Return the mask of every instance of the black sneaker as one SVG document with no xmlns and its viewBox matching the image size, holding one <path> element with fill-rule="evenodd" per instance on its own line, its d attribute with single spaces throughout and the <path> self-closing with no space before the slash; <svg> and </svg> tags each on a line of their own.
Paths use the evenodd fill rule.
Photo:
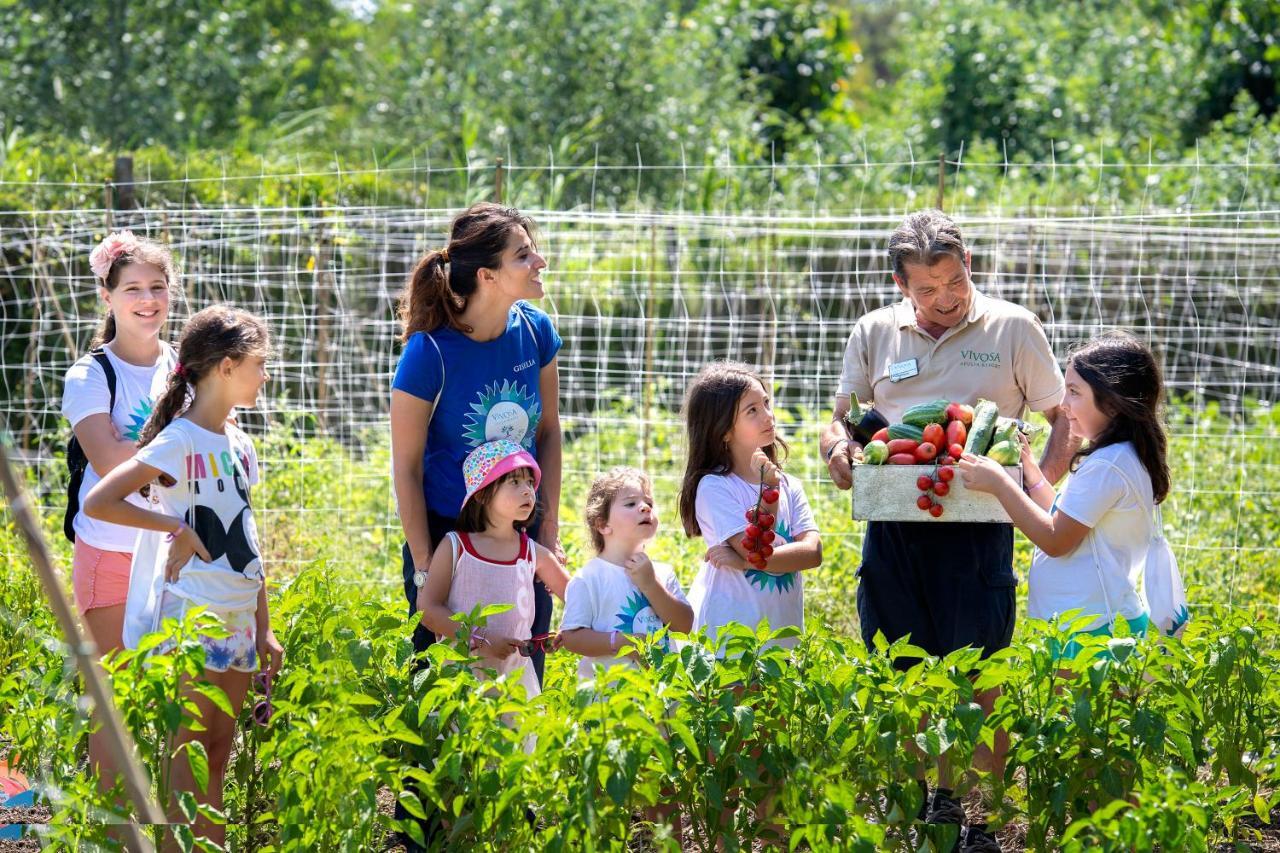
<svg viewBox="0 0 1280 853">
<path fill-rule="evenodd" d="M 988 831 L 987 824 L 983 823 L 969 823 L 964 832 L 958 850 L 962 853 L 1002 853 L 999 843 L 995 836 Z"/>
</svg>

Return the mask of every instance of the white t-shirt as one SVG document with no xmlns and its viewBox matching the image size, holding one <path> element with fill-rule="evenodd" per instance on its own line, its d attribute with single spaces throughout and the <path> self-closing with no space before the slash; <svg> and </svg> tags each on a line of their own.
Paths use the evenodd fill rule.
<svg viewBox="0 0 1280 853">
<path fill-rule="evenodd" d="M 167 474 L 177 482 L 171 487 L 151 485 L 151 493 L 159 502 L 158 511 L 182 519 L 196 532 L 212 557 L 212 563 L 193 556 L 167 590 L 176 595 L 218 610 L 255 609 L 263 574 L 258 538 L 248 491 L 259 480 L 258 461 L 250 438 L 238 428 L 227 423 L 223 434 L 211 432 L 179 416 L 134 458 Z M 165 537 L 164 533 L 142 530 L 138 536 Z"/>
<path fill-rule="evenodd" d="M 1154 505 L 1151 479 L 1129 441 L 1106 446 L 1086 456 L 1055 499 L 1054 508 L 1092 529 L 1072 552 L 1062 557 L 1051 557 L 1035 549 L 1028 581 L 1028 616 L 1047 620 L 1074 608 L 1099 617 L 1088 627 L 1092 629 L 1107 624 L 1110 616 L 1121 615 L 1130 621 L 1148 611 L 1138 588 L 1153 534 L 1148 507 Z M 1138 494 L 1125 482 L 1126 475 Z"/>
<path fill-rule="evenodd" d="M 767 617 L 772 631 L 790 625 L 803 630 L 803 572 L 777 574 L 753 569 L 744 571 L 718 568 L 704 562 L 691 587 L 689 597 L 694 613 L 694 631 L 706 627 L 713 638 L 718 628 L 732 621 L 754 628 Z M 707 547 L 725 542 L 746 529 L 745 511 L 757 503 L 759 484 L 751 484 L 734 474 L 704 476 L 698 486 L 695 504 L 696 517 Z M 793 541 L 802 533 L 818 529 L 799 480 L 785 474 L 780 486 L 773 547 Z M 794 646 L 796 639 L 781 641 L 784 646 Z"/>
<path fill-rule="evenodd" d="M 585 563 L 568 583 L 560 631 L 582 628 L 608 633 L 617 632 L 647 635 L 655 633 L 664 627 L 664 623 L 655 612 L 647 598 L 629 579 L 623 567 L 597 557 Z M 654 563 L 655 576 L 660 584 L 681 603 L 689 603 L 670 564 Z M 599 664 L 606 668 L 620 663 L 635 666 L 630 659 L 611 656 L 593 657 L 583 656 L 579 662 L 578 671 L 581 680 L 594 678 L 594 665 Z M 671 646 L 669 637 L 664 641 L 669 650 Z"/>
<path fill-rule="evenodd" d="M 116 394 L 114 410 L 109 412 L 110 394 L 105 372 L 94 358 L 87 354 L 75 362 L 65 375 L 61 412 L 74 429 L 85 418 L 97 414 L 109 414 L 121 437 L 130 441 L 136 441 L 166 383 L 176 361 L 174 350 L 163 342 L 161 355 L 153 365 L 137 366 L 121 360 L 107 344 L 104 350 L 116 373 Z M 102 550 L 127 553 L 132 552 L 137 530 L 90 518 L 81 511 L 74 517 L 73 526 L 77 537 L 89 545 Z M 89 463 L 85 470 L 79 496 L 81 507 L 92 487 L 101 480 L 99 473 Z M 129 502 L 145 507 L 145 501 L 137 494 L 129 496 Z"/>
</svg>

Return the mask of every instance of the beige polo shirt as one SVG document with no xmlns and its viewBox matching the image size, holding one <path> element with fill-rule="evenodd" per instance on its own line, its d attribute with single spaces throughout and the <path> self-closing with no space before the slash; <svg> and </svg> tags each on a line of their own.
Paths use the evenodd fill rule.
<svg viewBox="0 0 1280 853">
<path fill-rule="evenodd" d="M 1000 299 L 988 297 L 975 290 L 966 319 L 936 339 L 918 326 L 913 305 L 908 299 L 870 312 L 858 320 L 848 340 L 837 395 L 872 403 L 892 423 L 899 422 L 906 409 L 915 404 L 940 399 L 972 405 L 982 398 L 996 402 L 1003 417 L 1022 417 L 1027 409 L 1044 411 L 1060 404 L 1064 390 L 1063 376 L 1038 317 L 1022 307 Z M 917 375 L 892 381 L 890 372 L 908 373 L 910 359 L 916 359 Z"/>
</svg>

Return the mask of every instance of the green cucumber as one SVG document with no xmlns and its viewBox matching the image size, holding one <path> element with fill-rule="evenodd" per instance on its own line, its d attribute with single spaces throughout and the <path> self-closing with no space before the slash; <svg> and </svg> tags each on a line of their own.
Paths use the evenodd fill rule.
<svg viewBox="0 0 1280 853">
<path fill-rule="evenodd" d="M 888 435 L 890 439 L 909 439 L 919 443 L 923 441 L 923 427 L 900 423 L 890 425 L 888 429 Z"/>
<path fill-rule="evenodd" d="M 969 430 L 964 450 L 967 454 L 982 455 L 991 444 L 996 421 L 998 417 L 998 408 L 995 403 L 985 400 L 980 400 L 974 410 L 973 422 Z"/>
<path fill-rule="evenodd" d="M 904 424 L 915 426 L 922 428 L 932 423 L 942 424 L 946 423 L 946 410 L 949 405 L 947 400 L 940 399 L 931 402 L 914 405 L 905 412 L 902 418 Z"/>
</svg>

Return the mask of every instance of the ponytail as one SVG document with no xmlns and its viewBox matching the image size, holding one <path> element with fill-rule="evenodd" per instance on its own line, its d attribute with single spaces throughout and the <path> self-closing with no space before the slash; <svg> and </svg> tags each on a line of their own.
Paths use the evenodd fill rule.
<svg viewBox="0 0 1280 853">
<path fill-rule="evenodd" d="M 116 337 L 116 324 L 113 312 L 109 309 L 107 309 L 90 345 L 91 350 L 110 342 Z"/>
<path fill-rule="evenodd" d="M 498 270 L 513 231 L 522 228 L 532 242 L 536 240 L 533 222 L 517 210 L 488 202 L 474 204 L 455 218 L 451 225 L 449 243 L 444 249 L 430 251 L 417 263 L 399 299 L 397 315 L 402 325 L 402 342 L 417 332 L 429 332 L 447 326 L 469 333 L 473 330 L 459 319 L 478 287 L 478 272 L 482 269 Z"/>
<path fill-rule="evenodd" d="M 407 341 L 409 337 L 418 332 L 435 330 L 444 326 L 457 325 L 457 317 L 465 307 L 465 301 L 454 294 L 450 288 L 446 251 L 434 250 L 419 260 L 399 301 L 398 315 L 403 327 L 402 340 Z"/>
<path fill-rule="evenodd" d="M 139 434 L 138 446 L 142 447 L 148 444 L 166 427 L 187 408 L 188 402 L 189 390 L 185 375 L 176 370 L 169 375 L 165 389 L 155 403 L 150 416 Z"/>
</svg>

